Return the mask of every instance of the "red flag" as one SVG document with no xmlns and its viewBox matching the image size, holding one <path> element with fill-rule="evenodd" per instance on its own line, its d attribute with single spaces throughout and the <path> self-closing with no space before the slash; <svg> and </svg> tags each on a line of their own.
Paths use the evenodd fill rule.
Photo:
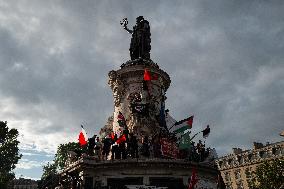
<svg viewBox="0 0 284 189">
<path fill-rule="evenodd" d="M 158 74 L 155 73 L 147 70 L 146 68 L 144 71 L 144 81 L 157 80 L 158 80 Z"/>
<path fill-rule="evenodd" d="M 121 142 L 125 142 L 126 140 L 125 134 L 121 135 L 123 136 L 120 136 L 116 142 L 118 143 L 116 144 L 120 144 Z"/>
<path fill-rule="evenodd" d="M 146 69 L 144 71 L 144 80 L 146 81 L 150 81 L 151 80 L 151 76 L 150 72 Z"/>
<path fill-rule="evenodd" d="M 192 176 L 190 178 L 189 182 L 188 189 L 194 189 L 194 187 L 198 181 L 197 177 L 196 173 L 197 175 L 197 173 L 195 166 L 192 170 Z"/>
<path fill-rule="evenodd" d="M 78 139 L 81 146 L 83 146 L 87 144 L 87 142 L 88 138 L 86 133 L 82 125 L 81 124 L 82 129 L 80 133 L 79 134 L 79 139 Z"/>
<path fill-rule="evenodd" d="M 114 140 L 115 137 L 113 132 L 111 132 L 110 136 L 111 140 Z"/>
</svg>

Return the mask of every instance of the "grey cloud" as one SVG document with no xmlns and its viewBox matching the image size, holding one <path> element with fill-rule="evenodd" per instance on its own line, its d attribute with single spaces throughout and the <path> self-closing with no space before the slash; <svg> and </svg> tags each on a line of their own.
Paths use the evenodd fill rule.
<svg viewBox="0 0 284 189">
<path fill-rule="evenodd" d="M 207 140 L 207 144 L 217 148 L 219 154 L 229 153 L 231 147 L 240 146 L 248 149 L 254 140 L 265 142 L 267 140 L 276 141 L 281 139 L 277 136 L 283 125 L 283 58 L 284 37 L 283 1 L 270 2 L 260 1 L 217 1 L 97 1 L 33 1 L 27 4 L 10 1 L 2 14 L 0 28 L 0 62 L 1 70 L 0 83 L 2 99 L 11 98 L 15 100 L 15 106 L 22 107 L 14 111 L 24 115 L 13 115 L 11 119 L 27 119 L 31 121 L 31 127 L 35 127 L 34 133 L 63 133 L 84 123 L 89 133 L 98 132 L 112 113 L 113 103 L 111 91 L 107 85 L 107 73 L 129 59 L 129 51 L 130 35 L 123 31 L 118 22 L 123 18 L 128 16 L 130 28 L 134 24 L 136 16 L 142 15 L 151 22 L 152 46 L 151 56 L 171 77 L 172 83 L 167 93 L 167 105 L 175 119 L 182 119 L 190 114 L 195 115 L 193 132 L 199 131 L 209 123 L 212 128 L 211 134 Z M 40 120 L 50 120 L 49 124 L 39 126 Z M 0 116 L 8 113 L 0 112 Z"/>
</svg>

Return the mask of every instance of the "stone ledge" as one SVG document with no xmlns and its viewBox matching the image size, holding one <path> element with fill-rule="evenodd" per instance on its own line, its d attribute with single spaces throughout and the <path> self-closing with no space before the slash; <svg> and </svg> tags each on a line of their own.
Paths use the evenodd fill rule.
<svg viewBox="0 0 284 189">
<path fill-rule="evenodd" d="M 148 60 L 140 58 L 139 59 L 131 60 L 127 61 L 127 62 L 122 64 L 120 67 L 122 68 L 136 65 L 143 65 L 153 67 L 159 69 L 159 68 L 158 64 L 153 62 L 152 60 Z"/>
<path fill-rule="evenodd" d="M 205 164 L 188 161 L 187 161 L 183 159 L 161 159 L 157 158 L 143 159 L 134 159 L 116 160 L 112 160 L 98 161 L 91 158 L 82 158 L 75 162 L 74 162 L 68 166 L 69 167 L 65 169 L 60 173 L 68 172 L 76 167 L 85 166 L 83 167 L 93 166 L 98 167 L 102 166 L 106 168 L 106 167 L 119 166 L 129 165 L 129 166 L 133 167 L 133 164 L 135 164 L 135 167 L 151 167 L 151 165 L 156 167 L 168 165 L 169 169 L 177 166 L 180 167 L 182 166 L 183 168 L 196 166 L 202 169 L 211 170 L 211 171 L 215 171 L 216 169 L 212 167 Z"/>
</svg>

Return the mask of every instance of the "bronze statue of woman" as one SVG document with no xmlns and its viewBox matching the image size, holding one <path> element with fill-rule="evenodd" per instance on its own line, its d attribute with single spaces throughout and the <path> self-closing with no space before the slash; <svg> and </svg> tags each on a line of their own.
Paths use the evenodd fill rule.
<svg viewBox="0 0 284 189">
<path fill-rule="evenodd" d="M 151 47 L 150 42 L 151 44 L 151 40 L 150 36 L 151 36 L 150 30 L 150 26 L 148 21 L 143 18 L 143 16 L 140 16 L 136 18 L 136 24 L 133 28 L 133 30 L 130 30 L 127 26 L 128 23 L 127 18 L 124 18 L 122 22 L 120 23 L 127 32 L 133 35 L 132 36 L 130 46 L 130 54 L 131 60 L 142 58 L 145 59 L 150 59 L 150 53 Z"/>
</svg>

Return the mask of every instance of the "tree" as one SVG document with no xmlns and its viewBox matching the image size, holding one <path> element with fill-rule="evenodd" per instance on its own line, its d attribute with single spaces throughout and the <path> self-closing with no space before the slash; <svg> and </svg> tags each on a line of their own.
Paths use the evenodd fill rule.
<svg viewBox="0 0 284 189">
<path fill-rule="evenodd" d="M 76 153 L 77 154 L 76 159 L 78 159 L 81 154 L 86 151 L 86 147 L 82 148 L 78 142 L 70 142 L 68 143 L 59 145 L 53 161 L 55 163 L 48 163 L 47 165 L 43 166 L 43 174 L 38 184 L 38 188 L 44 188 L 46 187 L 53 188 L 57 186 L 59 182 L 59 171 L 64 169 L 65 167 L 65 162 L 67 161 L 68 157 L 68 151 L 72 151 Z"/>
<path fill-rule="evenodd" d="M 82 148 L 78 142 L 70 142 L 65 144 L 61 144 L 58 146 L 57 153 L 55 155 L 54 161 L 56 165 L 58 170 L 63 170 L 65 167 L 65 162 L 67 161 L 68 157 L 68 151 L 72 151 L 76 153 L 77 155 L 77 160 L 82 153 L 86 151 L 86 147 Z"/>
<path fill-rule="evenodd" d="M 38 183 L 38 187 L 39 189 L 47 187 L 55 188 L 57 186 L 59 179 L 59 177 L 57 171 L 57 167 L 55 163 L 47 163 L 47 165 L 44 165 L 43 168 L 43 174 L 40 181 Z"/>
<path fill-rule="evenodd" d="M 17 130 L 18 129 L 9 129 L 7 125 L 7 122 L 0 121 L 0 188 L 3 189 L 7 188 L 7 183 L 15 178 L 14 172 L 13 174 L 12 170 L 16 168 L 16 163 L 17 165 L 18 161 L 22 156 L 23 155 L 19 154 L 19 150 L 18 146 L 19 142 L 17 138 L 19 134 Z"/>
<path fill-rule="evenodd" d="M 283 185 L 284 181 L 284 159 L 274 159 L 276 160 L 266 161 L 264 162 L 258 166 L 255 172 L 253 172 L 254 177 L 250 183 L 250 188 L 255 189 L 279 189 L 282 183 Z"/>
</svg>

